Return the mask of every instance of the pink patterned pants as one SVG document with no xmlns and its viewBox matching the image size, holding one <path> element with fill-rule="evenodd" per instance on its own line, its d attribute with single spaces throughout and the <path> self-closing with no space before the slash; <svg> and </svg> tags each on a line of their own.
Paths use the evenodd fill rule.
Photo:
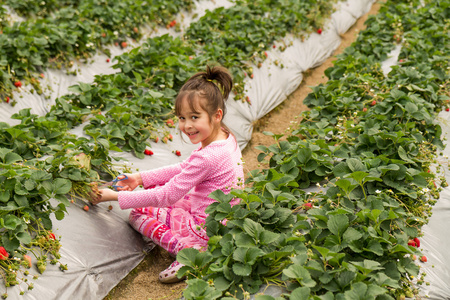
<svg viewBox="0 0 450 300">
<path fill-rule="evenodd" d="M 200 249 L 207 246 L 208 237 L 205 230 L 202 226 L 201 221 L 190 215 L 190 213 L 183 209 L 170 207 L 164 208 L 146 207 L 132 210 L 129 217 L 129 221 L 132 227 L 139 232 L 149 238 L 158 245 L 167 250 L 170 254 L 175 255 L 181 250 L 185 248 L 193 248 Z"/>
</svg>

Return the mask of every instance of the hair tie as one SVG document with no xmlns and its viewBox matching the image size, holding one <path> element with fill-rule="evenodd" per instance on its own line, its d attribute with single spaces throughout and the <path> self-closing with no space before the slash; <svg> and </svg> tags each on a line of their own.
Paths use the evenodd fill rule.
<svg viewBox="0 0 450 300">
<path fill-rule="evenodd" d="M 212 82 L 214 81 L 211 79 L 206 78 L 207 81 Z"/>
</svg>

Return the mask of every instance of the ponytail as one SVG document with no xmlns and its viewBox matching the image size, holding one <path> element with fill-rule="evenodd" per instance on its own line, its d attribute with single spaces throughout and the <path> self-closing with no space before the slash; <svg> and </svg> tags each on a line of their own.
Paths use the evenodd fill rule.
<svg viewBox="0 0 450 300">
<path fill-rule="evenodd" d="M 193 111 L 196 111 L 194 100 L 197 99 L 203 99 L 206 101 L 199 101 L 199 105 L 210 115 L 210 120 L 219 108 L 223 111 L 222 121 L 226 111 L 225 102 L 228 98 L 233 86 L 233 81 L 230 72 L 225 68 L 221 66 L 207 66 L 205 71 L 196 73 L 183 85 L 175 101 L 175 111 L 176 115 L 180 115 L 181 103 L 183 99 L 187 100 L 190 107 Z M 221 122 L 221 126 L 230 133 L 232 132 Z"/>
</svg>

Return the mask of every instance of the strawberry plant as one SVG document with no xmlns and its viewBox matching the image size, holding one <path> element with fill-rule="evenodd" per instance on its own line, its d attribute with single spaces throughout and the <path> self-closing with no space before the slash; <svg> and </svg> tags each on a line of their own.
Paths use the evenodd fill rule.
<svg viewBox="0 0 450 300">
<path fill-rule="evenodd" d="M 0 87 L 0 96 L 10 95 L 14 83 L 21 79 L 25 83 L 31 84 L 36 92 L 43 93 L 39 80 L 39 75 L 46 67 L 65 68 L 70 73 L 77 72 L 71 69 L 76 61 L 86 61 L 99 49 L 109 55 L 109 51 L 105 46 L 115 42 L 126 47 L 128 38 L 139 39 L 143 36 L 136 28 L 145 24 L 149 24 L 153 27 L 164 24 L 164 19 L 177 13 L 182 9 L 190 10 L 194 3 L 189 0 L 151 2 L 128 0 L 116 1 L 106 4 L 102 1 L 95 0 L 75 1 L 63 1 L 56 4 L 52 1 L 41 1 L 31 0 L 25 2 L 7 1 L 10 6 L 25 17 L 34 17 L 21 22 L 9 24 L 2 19 L 0 42 L 0 57 L 4 57 L 4 63 L 0 65 L 1 82 Z"/>
<path fill-rule="evenodd" d="M 207 233 L 211 237 L 207 252 L 201 252 L 191 249 L 182 250 L 177 259 L 185 265 L 180 275 L 188 275 L 188 286 L 184 294 L 186 299 L 196 299 L 196 295 L 210 295 L 227 299 L 246 299 L 257 290 L 256 286 L 244 282 L 275 282 L 288 290 L 280 298 L 301 299 L 343 298 L 391 299 L 413 297 L 419 293 L 410 278 L 419 277 L 418 284 L 424 283 L 424 276 L 413 258 L 419 256 L 424 264 L 427 260 L 418 249 L 421 228 L 428 220 L 441 188 L 436 183 L 436 174 L 429 172 L 431 164 L 435 165 L 436 152 L 443 147 L 440 126 L 434 122 L 436 112 L 450 99 L 445 88 L 449 75 L 448 68 L 441 72 L 448 49 L 439 51 L 442 56 L 436 57 L 430 46 L 435 38 L 442 43 L 448 43 L 448 36 L 442 35 L 448 15 L 448 7 L 445 3 L 428 2 L 423 8 L 418 1 L 402 3 L 388 1 L 377 16 L 368 19 L 368 29 L 360 34 L 357 41 L 341 55 L 335 65 L 325 72 L 330 78 L 327 84 L 316 86 L 304 101 L 311 109 L 303 114 L 300 122 L 287 136 L 273 135 L 276 143 L 269 147 L 258 147 L 262 152 L 257 159 L 269 162 L 270 169 L 252 171 L 245 191 L 233 191 L 228 195 L 216 192 L 212 194 L 218 202 L 208 206 Z M 414 12 L 402 19 L 402 32 L 405 45 L 399 56 L 406 58 L 405 52 L 415 55 L 414 65 L 394 66 L 387 77 L 382 74 L 380 64 L 392 47 L 384 47 L 382 43 L 396 43 L 392 38 L 386 40 L 383 32 L 400 28 L 393 25 L 407 11 Z M 271 255 L 267 251 L 278 245 L 289 246 L 289 254 L 270 261 Z M 285 223 L 288 227 L 273 226 L 280 220 L 288 220 L 295 215 L 294 223 Z M 318 185 L 315 192 L 304 192 L 312 183 Z M 241 202 L 233 207 L 228 203 L 234 198 L 241 198 Z M 267 245 L 261 241 L 272 236 L 274 244 Z M 430 22 L 438 33 L 434 36 L 429 30 Z M 361 109 L 374 101 L 376 105 L 367 110 Z M 442 172 L 442 166 L 437 165 L 437 173 Z M 285 218 L 278 218 L 282 212 L 286 212 Z M 276 299 L 265 294 L 265 299 Z M 443 177 L 442 186 L 447 185 Z"/>
</svg>

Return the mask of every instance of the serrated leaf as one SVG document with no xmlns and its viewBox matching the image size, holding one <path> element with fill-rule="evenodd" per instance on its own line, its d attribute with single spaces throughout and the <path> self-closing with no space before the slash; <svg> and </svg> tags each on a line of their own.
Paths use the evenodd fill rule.
<svg viewBox="0 0 450 300">
<path fill-rule="evenodd" d="M 233 263 L 232 269 L 235 274 L 239 276 L 248 276 L 251 274 L 252 268 L 250 265 L 239 263 L 235 263 L 234 265 Z"/>
<path fill-rule="evenodd" d="M 53 190 L 55 194 L 63 195 L 69 193 L 72 187 L 72 183 L 70 180 L 62 178 L 56 178 L 53 182 Z"/>
<path fill-rule="evenodd" d="M 293 291 L 292 292 L 289 299 L 294 300 L 306 300 L 310 298 L 310 288 L 308 287 L 301 287 L 297 288 Z"/>
<path fill-rule="evenodd" d="M 347 229 L 349 225 L 349 220 L 347 216 L 345 215 L 331 215 L 327 223 L 328 229 L 335 235 L 341 237 Z"/>
</svg>

